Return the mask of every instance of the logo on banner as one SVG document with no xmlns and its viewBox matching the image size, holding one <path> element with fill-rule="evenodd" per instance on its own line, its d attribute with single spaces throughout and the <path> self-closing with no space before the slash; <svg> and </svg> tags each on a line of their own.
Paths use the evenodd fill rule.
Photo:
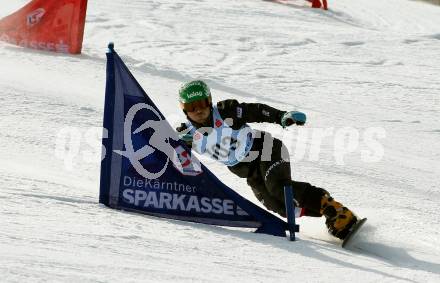
<svg viewBox="0 0 440 283">
<path fill-rule="evenodd" d="M 42 18 L 46 12 L 45 9 L 41 8 L 39 8 L 27 15 L 27 25 L 28 27 L 32 27 L 40 22 Z"/>
<path fill-rule="evenodd" d="M 167 170 L 170 159 L 177 170 L 185 175 L 189 175 L 194 176 L 202 173 L 200 164 L 191 159 L 189 153 L 181 146 L 173 148 L 170 143 L 170 139 L 178 140 L 177 136 L 166 120 L 162 119 L 159 113 L 150 105 L 143 103 L 139 103 L 132 106 L 127 113 L 124 122 L 124 139 L 125 151 L 114 150 L 114 152 L 128 158 L 131 164 L 138 173 L 147 179 L 157 179 Z M 144 168 L 140 161 L 156 152 L 158 150 L 167 156 L 167 160 L 159 172 L 151 172 Z M 148 144 L 135 151 L 132 139 L 132 134 L 137 134 L 149 128 L 155 130 L 151 136 Z M 136 114 L 143 109 L 153 112 L 158 119 L 156 120 L 148 120 L 135 130 L 131 131 L 134 119 Z"/>
</svg>

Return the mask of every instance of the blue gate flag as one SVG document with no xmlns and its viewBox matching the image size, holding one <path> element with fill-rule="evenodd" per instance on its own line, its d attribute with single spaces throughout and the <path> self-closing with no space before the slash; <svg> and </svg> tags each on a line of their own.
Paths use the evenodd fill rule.
<svg viewBox="0 0 440 283">
<path fill-rule="evenodd" d="M 136 212 L 160 217 L 216 225 L 257 228 L 256 232 L 285 237 L 288 226 L 286 222 L 244 198 L 224 184 L 197 159 L 183 141 L 179 140 L 177 134 L 134 77 L 116 52 L 111 42 L 107 54 L 107 73 L 104 114 L 103 155 L 101 169 L 99 202 L 111 208 Z"/>
</svg>

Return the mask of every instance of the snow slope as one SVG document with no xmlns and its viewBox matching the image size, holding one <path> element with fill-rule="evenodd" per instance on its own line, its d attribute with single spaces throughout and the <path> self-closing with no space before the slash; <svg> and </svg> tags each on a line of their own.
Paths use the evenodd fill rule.
<svg viewBox="0 0 440 283">
<path fill-rule="evenodd" d="M 440 225 L 438 216 L 440 159 L 440 33 L 439 29 L 440 7 L 410 0 L 346 0 L 330 1 L 330 11 L 314 10 L 302 7 L 298 1 L 285 5 L 256 0 L 229 1 L 221 0 L 110 0 L 89 1 L 83 52 L 81 56 L 68 56 L 24 49 L 0 42 L 0 273 L 3 282 L 68 281 L 95 282 L 132 281 L 208 281 L 347 282 L 440 282 Z M 298 242 L 292 243 L 282 238 L 254 234 L 247 231 L 167 220 L 116 211 L 98 205 L 100 154 L 105 78 L 105 49 L 109 41 L 115 41 L 115 48 L 165 115 L 175 124 L 184 118 L 178 109 L 176 94 L 182 82 L 195 78 L 205 78 L 212 87 L 215 101 L 232 97 L 245 102 L 258 101 L 286 110 L 302 110 L 308 114 L 308 125 L 301 132 L 294 128 L 284 131 L 273 125 L 253 125 L 265 129 L 289 142 L 293 160 L 293 177 L 326 188 L 358 214 L 369 218 L 368 225 L 352 250 L 342 250 L 325 232 L 324 219 L 300 218 L 301 229 Z M 382 158 L 373 162 L 365 162 L 362 152 L 368 149 L 366 133 L 370 129 L 383 129 L 385 137 L 378 139 L 384 150 Z M 245 181 L 234 176 L 220 165 L 208 161 L 208 166 L 227 184 L 250 199 L 256 201 Z M 1 2 L 0 17 L 6 16 L 28 2 L 24 0 L 10 0 Z M 340 141 L 345 145 L 344 134 L 346 130 L 353 134 L 353 151 L 345 156 L 338 153 Z M 313 133 L 325 131 L 329 134 L 319 143 Z"/>
</svg>

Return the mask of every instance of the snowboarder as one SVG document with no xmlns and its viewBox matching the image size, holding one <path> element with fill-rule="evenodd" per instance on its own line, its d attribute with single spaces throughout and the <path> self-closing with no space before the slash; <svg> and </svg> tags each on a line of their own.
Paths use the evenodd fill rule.
<svg viewBox="0 0 440 283">
<path fill-rule="evenodd" d="M 213 105 L 210 89 L 207 84 L 200 80 L 196 80 L 184 84 L 179 91 L 179 97 L 180 105 L 188 120 L 177 128 L 180 137 L 191 148 L 201 154 L 207 155 L 225 164 L 231 172 L 240 177 L 247 178 L 247 182 L 258 200 L 268 209 L 286 217 L 283 187 L 290 184 L 294 189 L 294 198 L 297 206 L 302 208 L 304 216 L 325 217 L 329 233 L 342 240 L 348 235 L 352 226 L 357 222 L 357 218 L 352 211 L 331 197 L 328 191 L 305 182 L 292 181 L 289 155 L 286 146 L 278 139 L 273 137 L 267 132 L 251 129 L 247 123 L 262 122 L 275 123 L 280 125 L 284 128 L 293 125 L 303 126 L 306 122 L 306 115 L 298 111 L 282 111 L 261 103 L 240 103 L 236 100 L 232 99 L 221 101 Z"/>
</svg>

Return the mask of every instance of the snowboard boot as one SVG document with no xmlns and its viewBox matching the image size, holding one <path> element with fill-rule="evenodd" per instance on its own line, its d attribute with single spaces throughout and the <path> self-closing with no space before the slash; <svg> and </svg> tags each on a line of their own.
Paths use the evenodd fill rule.
<svg viewBox="0 0 440 283">
<path fill-rule="evenodd" d="M 357 217 L 349 209 L 333 199 L 330 195 L 326 194 L 321 198 L 321 212 L 326 218 L 326 225 L 328 229 L 329 233 L 338 238 L 344 240 L 348 233 L 350 229 L 357 221 Z"/>
</svg>

